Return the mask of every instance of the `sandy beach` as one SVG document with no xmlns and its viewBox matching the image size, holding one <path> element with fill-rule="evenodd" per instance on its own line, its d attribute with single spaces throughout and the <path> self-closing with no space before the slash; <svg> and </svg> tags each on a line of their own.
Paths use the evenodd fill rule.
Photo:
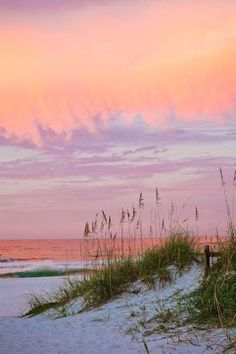
<svg viewBox="0 0 236 354">
<path fill-rule="evenodd" d="M 170 306 L 171 300 L 167 300 L 179 291 L 183 294 L 193 290 L 197 286 L 200 274 L 198 267 L 194 266 L 190 271 L 185 273 L 180 278 L 177 274 L 173 283 L 154 290 L 143 289 L 139 294 L 126 293 L 110 302 L 100 308 L 80 314 L 76 314 L 79 307 L 79 301 L 69 305 L 66 310 L 66 316 L 59 318 L 57 313 L 51 312 L 31 318 L 22 318 L 16 317 L 27 309 L 29 297 L 33 293 L 51 292 L 64 283 L 64 279 L 59 277 L 27 279 L 5 279 L 0 281 L 0 353 L 5 354 L 41 354 L 45 353 L 52 354 L 118 354 L 122 353 L 129 354 L 146 353 L 142 340 L 145 330 L 155 325 L 152 321 L 142 328 L 137 329 L 137 324 L 152 318 L 158 303 L 163 302 Z M 221 330 L 194 332 L 194 334 L 188 333 L 188 329 L 184 328 L 177 332 L 150 335 L 145 337 L 150 353 L 197 353 L 217 353 L 220 347 L 225 341 L 225 333 Z"/>
</svg>

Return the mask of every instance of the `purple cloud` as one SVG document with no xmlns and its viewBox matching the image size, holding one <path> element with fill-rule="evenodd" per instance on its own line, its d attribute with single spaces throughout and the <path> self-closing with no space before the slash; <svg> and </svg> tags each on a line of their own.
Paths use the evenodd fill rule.
<svg viewBox="0 0 236 354">
<path fill-rule="evenodd" d="M 110 2 L 113 0 L 1 0 L 0 5 L 1 9 L 17 11 L 20 10 L 29 11 L 51 11 L 68 9 L 72 8 L 81 7 L 87 6 L 93 4 L 105 4 Z"/>
<path fill-rule="evenodd" d="M 32 159 L 22 160 L 17 160 L 13 162 L 2 162 L 0 165 L 0 178 L 5 179 L 35 179 L 33 180 L 48 179 L 58 177 L 83 177 L 89 180 L 101 180 L 105 178 L 126 179 L 134 179 L 138 176 L 139 179 L 148 178 L 160 173 L 166 173 L 179 171 L 183 169 L 200 169 L 204 174 L 208 170 L 216 169 L 220 166 L 229 166 L 234 167 L 236 163 L 236 158 L 218 157 L 207 157 L 178 159 L 174 161 L 165 160 L 153 157 L 148 157 L 137 158 L 133 160 L 126 160 L 116 155 L 112 155 L 107 157 L 93 156 L 93 157 L 78 159 L 72 157 L 68 159 L 60 158 L 45 160 L 36 160 Z"/>
</svg>

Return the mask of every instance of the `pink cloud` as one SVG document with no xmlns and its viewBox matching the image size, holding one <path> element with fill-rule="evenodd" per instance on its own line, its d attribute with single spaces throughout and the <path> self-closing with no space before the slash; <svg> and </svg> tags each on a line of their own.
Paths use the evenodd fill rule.
<svg viewBox="0 0 236 354">
<path fill-rule="evenodd" d="M 96 131 L 95 117 L 99 115 L 106 125 L 112 114 L 118 113 L 130 123 L 138 112 L 150 126 L 164 126 L 169 123 L 170 113 L 174 111 L 179 120 L 191 122 L 202 120 L 223 122 L 227 113 L 235 112 L 236 84 L 235 64 L 236 58 L 235 40 L 236 36 L 236 4 L 231 1 L 217 0 L 212 8 L 212 1 L 191 2 L 184 0 L 161 2 L 151 0 L 147 2 L 139 1 L 116 2 L 111 0 L 101 6 L 96 2 L 83 8 L 56 12 L 47 16 L 36 11 L 29 18 L 20 13 L 7 12 L 0 16 L 1 24 L 0 42 L 1 50 L 0 73 L 1 77 L 0 90 L 0 125 L 5 131 L 5 136 L 15 136 L 21 139 L 31 136 L 37 144 L 42 144 L 38 125 L 50 128 L 58 134 L 64 133 L 68 138 L 74 129 L 83 126 L 92 131 Z"/>
</svg>

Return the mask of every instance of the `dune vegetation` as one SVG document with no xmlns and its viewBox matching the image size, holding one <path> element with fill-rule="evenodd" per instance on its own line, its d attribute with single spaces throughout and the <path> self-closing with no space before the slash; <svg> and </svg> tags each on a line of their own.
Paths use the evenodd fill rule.
<svg viewBox="0 0 236 354">
<path fill-rule="evenodd" d="M 223 174 L 220 168 L 221 183 L 224 195 L 227 214 L 227 235 L 223 242 L 218 239 L 216 256 L 212 262 L 208 274 L 204 275 L 203 254 L 199 248 L 194 235 L 177 223 L 175 227 L 170 227 L 168 236 L 163 237 L 162 242 L 139 254 L 134 257 L 129 251 L 126 256 L 123 248 L 124 234 L 123 223 L 125 215 L 122 211 L 121 224 L 121 253 L 119 257 L 111 252 L 112 248 L 107 249 L 107 254 L 99 265 L 95 265 L 93 272 L 80 281 L 68 278 L 67 282 L 56 293 L 49 295 L 32 297 L 29 310 L 23 316 L 34 316 L 52 308 L 62 309 L 76 299 L 81 299 L 81 305 L 78 309 L 78 313 L 96 308 L 121 295 L 125 292 L 140 291 L 131 287 L 135 283 L 148 288 L 155 288 L 158 284 L 164 285 L 172 281 L 173 268 L 177 274 L 189 269 L 195 262 L 202 270 L 202 275 L 197 288 L 179 299 L 178 306 L 178 311 L 167 309 L 167 317 L 174 323 L 183 325 L 190 324 L 198 328 L 202 327 L 229 327 L 236 326 L 236 230 L 233 219 L 233 214 L 228 201 Z M 103 213 L 102 233 L 106 228 L 106 237 L 113 241 L 117 238 L 111 234 L 111 219 Z M 92 232 L 87 222 L 85 228 L 85 237 L 96 232 L 96 223 L 92 224 Z M 132 215 L 128 213 L 128 233 L 136 214 L 135 209 Z M 142 215 L 140 211 L 137 223 L 141 229 L 140 233 L 142 237 Z M 143 209 L 143 197 L 141 192 L 139 200 L 139 209 Z M 158 213 L 159 194 L 156 189 L 156 204 Z M 195 220 L 197 224 L 199 215 L 196 207 L 195 214 Z M 159 220 L 158 224 L 165 230 L 164 222 Z M 232 182 L 236 187 L 236 171 Z"/>
<path fill-rule="evenodd" d="M 88 310 L 101 305 L 128 290 L 133 283 L 139 280 L 149 286 L 154 286 L 156 280 L 162 283 L 171 282 L 171 267 L 175 267 L 179 271 L 189 266 L 198 259 L 195 248 L 195 243 L 191 236 L 185 232 L 178 232 L 169 236 L 165 242 L 161 245 L 145 252 L 142 256 L 136 259 L 129 258 L 109 260 L 82 281 L 74 280 L 68 280 L 65 286 L 61 288 L 54 294 L 49 296 L 43 297 L 34 296 L 31 300 L 30 309 L 24 316 L 33 316 L 50 308 L 56 308 L 64 306 L 74 299 L 81 297 L 83 301 L 82 310 Z"/>
<path fill-rule="evenodd" d="M 236 230 L 234 228 L 230 230 L 228 237 L 228 242 L 219 244 L 219 257 L 210 269 L 209 274 L 203 278 L 198 288 L 188 296 L 186 303 L 186 307 L 188 315 L 188 322 L 198 325 L 211 325 L 223 327 L 229 327 L 236 326 Z"/>
</svg>

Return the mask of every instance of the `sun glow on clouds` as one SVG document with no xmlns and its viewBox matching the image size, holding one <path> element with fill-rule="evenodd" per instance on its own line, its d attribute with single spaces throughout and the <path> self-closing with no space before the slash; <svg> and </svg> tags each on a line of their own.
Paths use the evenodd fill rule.
<svg viewBox="0 0 236 354">
<path fill-rule="evenodd" d="M 235 111 L 236 85 L 236 73 L 235 69 L 236 55 L 236 4 L 231 1 L 214 1 L 214 7 L 211 1 L 190 2 L 183 0 L 160 2 L 151 0 L 146 2 L 140 1 L 109 1 L 101 3 L 94 1 L 84 6 L 75 5 L 48 13 L 43 11 L 15 12 L 5 9 L 0 16 L 0 32 L 1 54 L 0 61 L 0 127 L 4 129 L 5 136 L 15 136 L 22 138 L 33 136 L 33 141 L 40 145 L 40 134 L 37 126 L 45 126 L 58 133 L 64 132 L 68 134 L 79 126 L 85 126 L 91 131 L 95 130 L 94 118 L 98 116 L 106 123 L 112 114 L 120 114 L 130 122 L 138 112 L 151 125 L 166 125 L 173 114 L 178 120 L 191 121 L 207 120 L 212 122 L 223 121 L 227 115 Z"/>
<path fill-rule="evenodd" d="M 139 191 L 144 192 L 147 229 L 156 185 L 160 189 L 163 205 L 168 209 L 171 200 L 181 206 L 184 201 L 191 197 L 189 212 L 191 218 L 196 204 L 199 208 L 202 231 L 213 233 L 217 221 L 224 227 L 224 206 L 222 202 L 218 172 L 219 165 L 223 168 L 228 186 L 231 182 L 232 172 L 235 168 L 236 58 L 236 2 L 229 0 L 201 0 L 197 1 L 181 0 L 52 0 L 0 0 L 0 213 L 1 237 L 76 237 L 83 232 L 83 223 L 108 205 L 114 215 L 119 215 L 119 208 L 135 205 Z"/>
</svg>

